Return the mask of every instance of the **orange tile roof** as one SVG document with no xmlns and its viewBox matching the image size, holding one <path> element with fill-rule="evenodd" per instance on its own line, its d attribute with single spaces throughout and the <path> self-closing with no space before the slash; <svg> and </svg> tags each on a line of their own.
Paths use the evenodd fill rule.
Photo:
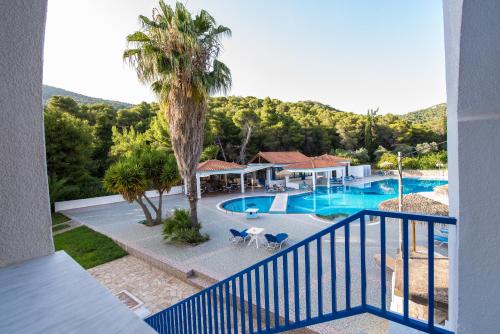
<svg viewBox="0 0 500 334">
<path fill-rule="evenodd" d="M 277 164 L 288 164 L 308 161 L 310 158 L 298 151 L 287 151 L 285 152 L 260 152 L 250 161 L 251 163 L 256 161 L 259 162 L 260 158 L 270 163 Z"/>
<path fill-rule="evenodd" d="M 323 154 L 323 155 L 315 157 L 312 159 L 321 160 L 332 161 L 340 163 L 347 163 L 351 161 L 351 159 L 345 157 L 341 157 L 328 154 Z"/>
<path fill-rule="evenodd" d="M 314 169 L 332 167 L 341 167 L 345 166 L 345 164 L 338 161 L 335 161 L 323 159 L 319 159 L 309 158 L 309 160 L 308 161 L 300 162 L 292 164 L 286 166 L 285 169 L 289 170 L 298 169 Z"/>
<path fill-rule="evenodd" d="M 238 163 L 229 162 L 218 160 L 208 160 L 203 162 L 199 163 L 197 170 L 197 171 L 201 172 L 202 171 L 221 171 L 225 170 L 244 169 L 245 167 L 244 165 L 236 164 Z"/>
</svg>

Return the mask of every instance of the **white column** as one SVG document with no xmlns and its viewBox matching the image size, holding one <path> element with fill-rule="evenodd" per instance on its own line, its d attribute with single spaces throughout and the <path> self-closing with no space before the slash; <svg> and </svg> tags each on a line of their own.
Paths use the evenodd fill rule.
<svg viewBox="0 0 500 334">
<path fill-rule="evenodd" d="M 271 177 L 271 170 L 270 168 L 266 168 L 266 185 L 270 186 L 268 185 L 270 185 Z"/>
<path fill-rule="evenodd" d="M 201 199 L 201 187 L 200 176 L 198 175 L 197 174 L 196 179 L 197 195 L 198 199 Z"/>
<path fill-rule="evenodd" d="M 312 178 L 313 190 L 317 189 L 316 188 L 316 174 L 313 170 L 312 174 Z"/>
<path fill-rule="evenodd" d="M 341 172 L 342 176 L 341 176 L 342 178 L 342 183 L 345 187 L 345 169 L 344 167 L 341 169 L 342 173 Z"/>
<path fill-rule="evenodd" d="M 47 0 L 39 1 L 2 1 L 0 7 L 0 61 L 1 65 L 0 96 L 1 105 L 0 118 L 0 210 L 1 214 L 0 225 L 0 267 L 49 254 L 54 251 L 51 226 L 44 138 L 44 127 L 42 97 L 43 48 Z"/>
<path fill-rule="evenodd" d="M 331 171 L 327 171 L 327 187 L 330 188 L 331 182 L 330 180 L 332 176 L 332 171 L 330 170 Z"/>
<path fill-rule="evenodd" d="M 241 193 L 245 193 L 245 188 L 244 175 L 246 174 L 242 173 L 240 175 L 241 189 Z"/>
<path fill-rule="evenodd" d="M 448 112 L 448 151 L 450 216 L 458 218 L 457 228 L 450 228 L 449 239 L 450 273 L 450 321 L 456 334 L 475 333 L 500 333 L 500 285 L 498 281 L 500 274 L 500 220 L 500 180 L 497 169 L 500 164 L 500 98 L 498 77 L 500 79 L 500 46 L 499 42 L 500 20 L 500 3 L 496 0 L 475 1 L 471 0 L 454 1 L 444 0 L 444 8 L 447 100 Z"/>
</svg>

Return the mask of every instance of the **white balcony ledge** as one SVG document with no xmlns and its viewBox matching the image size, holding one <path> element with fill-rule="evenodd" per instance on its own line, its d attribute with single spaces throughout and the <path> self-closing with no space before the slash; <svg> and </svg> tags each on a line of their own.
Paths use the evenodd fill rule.
<svg viewBox="0 0 500 334">
<path fill-rule="evenodd" d="M 80 266 L 64 252 L 57 253 L 0 269 L 0 333 L 156 333 L 152 329 L 95 280 Z"/>
</svg>

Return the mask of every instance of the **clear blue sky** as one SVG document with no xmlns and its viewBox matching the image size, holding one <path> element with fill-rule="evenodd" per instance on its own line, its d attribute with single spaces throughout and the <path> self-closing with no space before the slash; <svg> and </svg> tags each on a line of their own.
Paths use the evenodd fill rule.
<svg viewBox="0 0 500 334">
<path fill-rule="evenodd" d="M 379 107 L 382 113 L 403 113 L 445 101 L 444 45 L 441 0 L 362 0 L 294 1 L 191 0 L 186 2 L 188 7 L 194 11 L 204 8 L 212 14 L 218 22 L 231 28 L 234 36 L 225 40 L 222 60 L 230 67 L 233 77 L 233 88 L 229 95 L 271 97 L 288 101 L 315 100 L 348 111 L 363 113 L 369 108 Z M 148 87 L 141 86 L 132 70 L 122 63 L 121 55 L 126 46 L 125 35 L 139 29 L 137 15 L 142 14 L 149 15 L 157 0 L 49 0 L 45 52 L 44 83 L 93 96 L 135 103 L 155 100 Z"/>
</svg>

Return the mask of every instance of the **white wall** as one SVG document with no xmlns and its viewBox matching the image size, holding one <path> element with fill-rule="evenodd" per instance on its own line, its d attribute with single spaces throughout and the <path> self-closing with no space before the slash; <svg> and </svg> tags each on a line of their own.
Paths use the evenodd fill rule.
<svg viewBox="0 0 500 334">
<path fill-rule="evenodd" d="M 73 209 L 93 206 L 100 205 L 116 203 L 125 201 L 121 195 L 113 195 L 109 196 L 105 196 L 90 198 L 67 201 L 59 202 L 55 202 L 55 210 L 56 212 Z M 172 187 L 171 191 L 167 195 L 183 194 L 183 186 L 175 186 L 177 187 Z M 146 194 L 149 198 L 159 196 L 158 191 L 147 191 Z"/>
<path fill-rule="evenodd" d="M 54 249 L 52 239 L 45 156 L 42 97 L 43 47 L 47 0 L 25 0 L 7 1 L 0 1 L 0 267 L 52 253 Z"/>
<path fill-rule="evenodd" d="M 500 333 L 500 252 L 500 179 L 496 168 L 500 163 L 500 0 L 444 0 L 444 9 L 446 65 L 448 104 L 448 153 L 450 214 L 458 218 L 456 237 L 450 233 L 450 310 L 451 322 L 456 325 L 456 333 Z"/>
<path fill-rule="evenodd" d="M 349 166 L 348 169 L 348 175 L 352 175 L 358 177 L 367 177 L 371 175 L 371 166 L 369 165 L 360 165 L 356 166 Z"/>
</svg>

